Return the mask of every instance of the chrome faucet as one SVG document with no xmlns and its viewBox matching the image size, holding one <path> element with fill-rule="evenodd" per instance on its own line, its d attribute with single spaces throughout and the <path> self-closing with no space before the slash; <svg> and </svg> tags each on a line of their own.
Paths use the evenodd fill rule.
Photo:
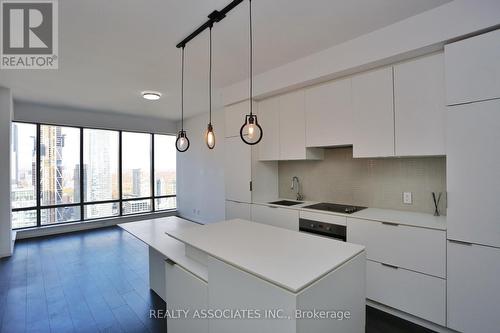
<svg viewBox="0 0 500 333">
<path fill-rule="evenodd" d="M 299 200 L 303 200 L 303 196 L 300 192 L 300 184 L 299 180 L 297 176 L 293 176 L 292 179 L 291 188 L 293 191 L 296 187 L 296 200 L 301 201 Z"/>
</svg>

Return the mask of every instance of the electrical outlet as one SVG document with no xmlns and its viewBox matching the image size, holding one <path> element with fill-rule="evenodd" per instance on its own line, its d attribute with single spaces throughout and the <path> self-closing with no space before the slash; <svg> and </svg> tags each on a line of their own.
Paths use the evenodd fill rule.
<svg viewBox="0 0 500 333">
<path fill-rule="evenodd" d="M 403 192 L 403 204 L 411 205 L 413 201 L 412 198 L 412 192 Z"/>
</svg>

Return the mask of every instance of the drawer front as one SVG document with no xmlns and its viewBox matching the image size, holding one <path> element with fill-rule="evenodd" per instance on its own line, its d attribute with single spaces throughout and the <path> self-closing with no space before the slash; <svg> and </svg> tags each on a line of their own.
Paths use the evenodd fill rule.
<svg viewBox="0 0 500 333">
<path fill-rule="evenodd" d="M 320 213 L 305 211 L 300 211 L 300 218 L 327 223 L 328 223 L 345 226 L 347 225 L 347 218 L 344 216 L 328 214 L 324 214 Z"/>
<path fill-rule="evenodd" d="M 444 279 L 438 278 L 423 274 L 403 269 L 386 266 L 378 262 L 367 260 L 367 298 L 427 320 L 442 325 L 446 325 L 445 317 L 446 309 L 446 283 Z"/>
<path fill-rule="evenodd" d="M 352 218 L 348 218 L 347 227 L 347 241 L 353 243 L 360 244 L 366 246 L 367 258 L 375 261 L 387 263 L 411 270 L 439 277 L 446 278 L 446 235 L 445 231 L 435 230 L 374 221 L 370 221 Z"/>
<path fill-rule="evenodd" d="M 270 225 L 287 229 L 298 231 L 299 229 L 299 211 L 295 210 L 282 208 L 278 207 L 261 205 L 252 205 L 252 220 L 256 222 Z"/>
</svg>

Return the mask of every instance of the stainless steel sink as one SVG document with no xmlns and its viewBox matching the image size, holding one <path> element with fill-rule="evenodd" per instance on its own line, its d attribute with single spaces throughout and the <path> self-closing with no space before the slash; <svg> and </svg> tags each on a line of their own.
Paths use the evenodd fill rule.
<svg viewBox="0 0 500 333">
<path fill-rule="evenodd" d="M 279 205 L 284 206 L 292 206 L 304 203 L 300 201 L 281 200 L 279 200 L 279 201 L 269 202 L 269 204 Z"/>
</svg>

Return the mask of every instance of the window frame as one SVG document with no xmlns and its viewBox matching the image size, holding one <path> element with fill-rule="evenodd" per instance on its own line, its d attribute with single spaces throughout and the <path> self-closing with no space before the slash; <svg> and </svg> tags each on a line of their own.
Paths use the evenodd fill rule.
<svg viewBox="0 0 500 333">
<path fill-rule="evenodd" d="M 92 221 L 104 219 L 125 217 L 137 215 L 158 213 L 162 212 L 175 211 L 177 208 L 159 210 L 156 206 L 156 199 L 162 199 L 166 198 L 177 197 L 177 192 L 173 195 L 155 195 L 155 159 L 154 155 L 155 147 L 155 135 L 160 135 L 175 136 L 174 134 L 160 133 L 132 130 L 119 130 L 115 129 L 67 125 L 48 123 L 37 123 L 25 121 L 12 121 L 11 124 L 18 123 L 36 125 L 36 183 L 35 188 L 36 202 L 36 206 L 32 206 L 19 208 L 12 208 L 10 212 L 32 211 L 36 211 L 37 215 L 36 221 L 36 225 L 27 227 L 11 228 L 14 230 L 31 229 L 43 227 L 49 227 L 66 224 Z M 80 147 L 79 157 L 80 177 L 79 181 L 80 199 L 80 203 L 75 203 L 48 205 L 41 205 L 41 174 L 40 170 L 41 142 L 40 138 L 41 126 L 54 126 L 74 128 L 78 129 L 80 134 Z M 84 195 L 84 130 L 102 130 L 118 132 L 118 188 L 119 198 L 114 200 L 86 201 Z M 150 178 L 151 196 L 136 198 L 123 198 L 123 158 L 123 132 L 148 134 L 150 137 Z M 50 209 L 77 206 L 80 208 L 80 220 L 63 222 L 41 225 L 41 211 L 45 209 Z M 118 206 L 118 215 L 92 218 L 85 219 L 85 210 L 86 206 L 105 204 L 110 204 L 115 202 Z M 129 201 L 140 201 L 143 200 L 151 200 L 151 210 L 147 212 L 142 212 L 126 214 L 123 213 L 123 203 Z"/>
</svg>

